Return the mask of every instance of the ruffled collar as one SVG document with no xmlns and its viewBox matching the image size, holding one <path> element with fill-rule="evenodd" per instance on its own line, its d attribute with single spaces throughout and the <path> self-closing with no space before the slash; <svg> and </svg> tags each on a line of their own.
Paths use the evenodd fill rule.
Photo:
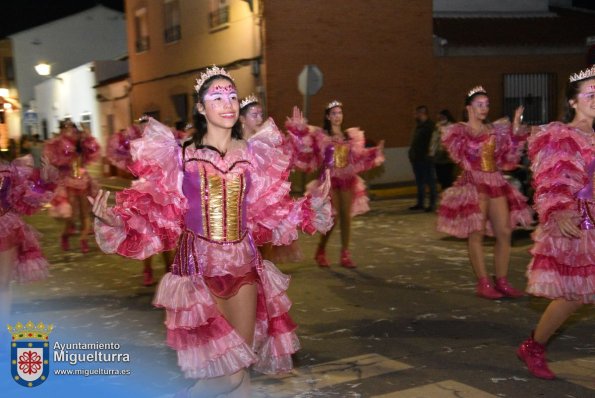
<svg viewBox="0 0 595 398">
<path fill-rule="evenodd" d="M 225 173 L 229 171 L 239 162 L 249 162 L 249 157 L 247 151 L 247 146 L 245 140 L 233 140 L 231 145 L 226 153 L 222 153 L 214 147 L 207 145 L 202 145 L 198 147 L 191 145 L 183 149 L 185 163 L 196 161 L 209 163 L 222 172 Z"/>
</svg>

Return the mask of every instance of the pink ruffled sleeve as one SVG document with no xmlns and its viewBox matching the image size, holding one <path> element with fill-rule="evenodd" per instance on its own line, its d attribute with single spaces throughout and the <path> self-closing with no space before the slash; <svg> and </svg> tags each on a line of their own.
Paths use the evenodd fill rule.
<svg viewBox="0 0 595 398">
<path fill-rule="evenodd" d="M 291 146 L 293 155 L 291 161 L 291 167 L 309 173 L 317 170 L 323 164 L 323 156 L 324 150 L 320 147 L 324 145 L 324 133 L 319 129 L 311 131 L 308 125 L 295 123 L 290 120 L 285 123 L 285 127 L 288 133 L 287 138 Z"/>
<path fill-rule="evenodd" d="M 350 139 L 351 144 L 352 162 L 353 160 L 354 171 L 357 173 L 363 172 L 369 170 L 382 164 L 385 160 L 383 150 L 379 147 L 365 148 L 365 139 L 364 132 L 358 128 L 348 128 L 346 131 Z"/>
<path fill-rule="evenodd" d="M 24 215 L 31 215 L 52 199 L 55 186 L 55 178 L 45 182 L 41 177 L 39 169 L 33 168 L 33 159 L 31 154 L 17 159 L 12 162 L 13 171 L 10 176 L 13 179 L 10 197 L 11 208 L 18 213 Z"/>
<path fill-rule="evenodd" d="M 586 171 L 585 156 L 591 152 L 590 144 L 574 130 L 559 122 L 555 122 L 541 127 L 529 139 L 529 156 L 532 164 L 531 169 L 533 173 L 533 182 L 535 189 L 534 200 L 536 209 L 540 218 L 540 222 L 545 223 L 551 218 L 562 213 L 568 212 L 577 213 L 575 194 L 586 185 L 588 177 Z"/>
<path fill-rule="evenodd" d="M 133 182 L 131 187 L 116 194 L 116 203 L 112 210 L 121 222 L 118 226 L 112 227 L 106 225 L 98 219 L 95 220 L 95 230 L 98 243 L 103 251 L 137 259 L 143 259 L 161 251 L 170 250 L 176 247 L 178 238 L 182 231 L 182 219 L 187 207 L 187 201 L 182 192 L 181 150 L 170 129 L 151 118 L 147 126 L 143 137 L 131 143 L 131 153 L 134 162 L 130 168 L 139 179 Z"/>
<path fill-rule="evenodd" d="M 528 135 L 528 128 L 525 126 L 520 126 L 518 131 L 513 132 L 513 126 L 507 118 L 497 120 L 493 124 L 494 131 L 496 138 L 496 146 L 495 157 L 496 163 L 501 170 L 510 170 L 514 169 L 518 166 Z"/>
<path fill-rule="evenodd" d="M 51 164 L 58 167 L 70 165 L 76 155 L 76 146 L 69 140 L 61 136 L 57 136 L 45 143 L 43 153 Z"/>
<path fill-rule="evenodd" d="M 332 225 L 330 202 L 328 198 L 328 186 L 317 193 L 311 194 L 296 200 L 291 198 L 288 177 L 289 156 L 283 150 L 281 144 L 283 139 L 273 121 L 269 119 L 263 126 L 257 134 L 248 140 L 248 150 L 251 157 L 252 171 L 250 175 L 250 188 L 246 199 L 247 203 L 247 217 L 248 227 L 252 232 L 257 244 L 271 242 L 275 245 L 287 245 L 297 238 L 297 228 L 301 226 L 302 230 L 307 233 L 313 233 L 317 231 L 327 231 Z"/>
<path fill-rule="evenodd" d="M 479 143 L 471 142 L 467 127 L 462 123 L 455 123 L 446 127 L 442 136 L 442 143 L 450 155 L 451 159 L 462 167 L 463 169 L 468 170 L 472 168 L 472 166 L 467 154 L 470 149 L 473 149 L 468 147 L 475 145 L 475 150 L 479 150 Z"/>
<path fill-rule="evenodd" d="M 83 164 L 85 165 L 92 162 L 96 161 L 100 158 L 101 154 L 101 148 L 97 140 L 91 135 L 87 135 L 86 137 L 82 139 L 82 144 L 81 142 L 83 153 Z"/>
</svg>

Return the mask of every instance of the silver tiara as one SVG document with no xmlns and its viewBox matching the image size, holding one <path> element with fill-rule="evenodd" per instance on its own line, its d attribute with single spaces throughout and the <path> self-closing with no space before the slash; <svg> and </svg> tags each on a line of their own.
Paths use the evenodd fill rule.
<svg viewBox="0 0 595 398">
<path fill-rule="evenodd" d="M 569 80 L 571 83 L 593 77 L 595 77 L 595 64 L 589 68 L 574 74 L 569 77 Z"/>
<path fill-rule="evenodd" d="M 340 101 L 336 100 L 333 100 L 327 105 L 325 109 L 327 110 L 331 109 L 335 107 L 343 107 L 343 105 Z"/>
<path fill-rule="evenodd" d="M 487 93 L 487 91 L 481 86 L 476 86 L 469 91 L 467 95 L 468 98 L 478 93 L 488 94 Z"/>
<path fill-rule="evenodd" d="M 258 98 L 252 94 L 249 95 L 240 102 L 240 109 L 242 109 L 251 104 L 260 102 L 259 101 Z"/>
<path fill-rule="evenodd" d="M 223 68 L 220 68 L 214 65 L 213 67 L 205 69 L 207 70 L 201 73 L 199 78 L 196 80 L 196 84 L 194 87 L 196 92 L 198 93 L 203 84 L 210 78 L 214 76 L 224 76 L 228 78 L 233 82 L 235 81 L 230 74 Z"/>
</svg>

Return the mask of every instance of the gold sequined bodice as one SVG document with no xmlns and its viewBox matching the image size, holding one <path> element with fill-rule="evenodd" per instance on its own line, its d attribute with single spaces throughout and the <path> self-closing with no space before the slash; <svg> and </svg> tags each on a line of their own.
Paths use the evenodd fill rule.
<svg viewBox="0 0 595 398">
<path fill-rule="evenodd" d="M 81 172 L 82 164 L 81 155 L 77 155 L 71 164 L 71 177 L 76 178 L 80 178 L 81 176 Z"/>
<path fill-rule="evenodd" d="M 346 167 L 349 163 L 349 157 L 350 149 L 349 144 L 341 143 L 334 143 L 334 151 L 333 156 L 334 164 L 335 168 L 342 168 Z"/>
<path fill-rule="evenodd" d="M 495 151 L 496 145 L 495 138 L 492 134 L 481 146 L 481 158 L 480 160 L 481 170 L 485 172 L 493 172 L 497 171 L 497 168 L 495 160 Z"/>
<path fill-rule="evenodd" d="M 246 183 L 244 173 L 231 173 L 223 175 L 216 173 L 208 173 L 203 167 L 198 174 L 200 181 L 200 188 L 202 229 L 202 235 L 208 239 L 219 242 L 231 242 L 236 241 L 242 238 L 243 232 L 242 218 L 243 206 L 246 190 Z"/>
</svg>

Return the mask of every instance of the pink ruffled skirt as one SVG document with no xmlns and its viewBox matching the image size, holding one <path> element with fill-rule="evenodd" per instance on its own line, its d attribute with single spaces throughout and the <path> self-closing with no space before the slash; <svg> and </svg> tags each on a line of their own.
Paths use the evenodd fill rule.
<svg viewBox="0 0 595 398">
<path fill-rule="evenodd" d="M 10 250 L 16 247 L 17 255 L 17 262 L 13 270 L 12 279 L 20 283 L 26 283 L 46 279 L 49 274 L 49 264 L 42 254 L 38 239 L 39 235 L 37 231 L 30 226 L 23 222 L 20 216 L 12 212 L 9 212 L 0 217 L 0 251 Z"/>
<path fill-rule="evenodd" d="M 512 227 L 520 226 L 529 227 L 533 221 L 531 208 L 527 205 L 527 199 L 507 181 L 500 172 L 465 171 L 459 177 L 453 186 L 442 193 L 438 212 L 437 230 L 461 238 L 467 238 L 471 232 L 483 230 L 485 224 L 486 234 L 493 236 L 493 231 L 489 220 L 484 220 L 479 206 L 480 194 L 484 194 L 491 198 L 505 196 L 508 202 L 510 217 L 509 222 Z"/>
<path fill-rule="evenodd" d="M 562 298 L 573 301 L 579 301 L 586 304 L 595 304 L 595 230 L 585 230 L 580 239 L 572 239 L 561 236 L 555 222 L 551 222 L 538 228 L 533 236 L 535 243 L 531 251 L 533 257 L 529 265 L 527 272 L 528 283 L 527 292 L 533 295 L 545 297 L 552 299 Z"/>
<path fill-rule="evenodd" d="M 221 245 L 210 242 L 183 238 L 171 272 L 165 275 L 159 284 L 153 304 L 166 310 L 167 343 L 177 351 L 178 363 L 186 377 L 200 379 L 232 374 L 253 365 L 254 369 L 262 373 L 271 374 L 286 372 L 292 369 L 291 355 L 301 347 L 295 332 L 296 326 L 288 315 L 292 303 L 286 293 L 289 283 L 289 277 L 283 274 L 270 262 L 253 255 L 247 238 L 238 243 Z M 237 278 L 245 276 L 247 272 L 256 271 L 257 304 L 254 340 L 252 345 L 247 344 L 220 312 L 216 304 L 215 298 L 202 275 L 208 275 L 222 280 L 221 275 L 231 275 Z M 238 266 L 230 266 L 227 256 L 238 250 L 242 252 L 232 256 L 238 260 Z M 215 261 L 217 250 L 230 251 L 221 254 L 219 261 Z M 186 254 L 185 259 L 180 258 L 180 254 Z M 204 264 L 195 264 L 204 260 Z"/>
</svg>

